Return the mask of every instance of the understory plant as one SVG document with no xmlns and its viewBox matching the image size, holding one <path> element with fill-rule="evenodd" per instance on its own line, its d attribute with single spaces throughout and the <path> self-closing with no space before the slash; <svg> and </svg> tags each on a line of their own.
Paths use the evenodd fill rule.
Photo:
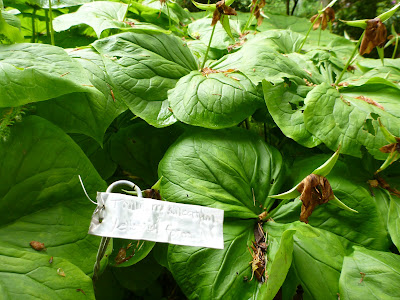
<svg viewBox="0 0 400 300">
<path fill-rule="evenodd" d="M 394 30 L 387 44 L 385 22 L 399 11 L 400 3 L 375 19 L 346 22 L 366 30 L 357 42 L 326 31 L 312 30 L 314 24 L 333 21 L 334 0 L 310 20 L 263 11 L 264 1 L 253 1 L 249 13 L 236 12 L 229 1 L 195 5 L 204 11 L 191 13 L 172 1 L 133 1 L 45 0 L 13 1 L 3 0 L 0 14 L 0 299 L 73 299 L 249 299 L 395 299 L 400 297 L 400 60 L 383 56 L 383 47 L 398 47 Z M 78 175 L 91 199 L 116 180 L 125 179 L 138 184 L 146 198 L 224 209 L 224 250 L 112 238 L 99 257 L 95 276 L 93 270 L 101 238 L 86 234 L 95 206 L 84 194 Z M 369 51 L 378 51 L 382 59 L 365 59 L 362 55 Z"/>
</svg>

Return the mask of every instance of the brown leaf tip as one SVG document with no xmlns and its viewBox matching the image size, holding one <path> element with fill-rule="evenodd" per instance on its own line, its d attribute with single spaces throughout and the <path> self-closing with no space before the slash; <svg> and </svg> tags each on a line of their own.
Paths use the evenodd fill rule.
<svg viewBox="0 0 400 300">
<path fill-rule="evenodd" d="M 300 199 L 303 203 L 301 208 L 300 221 L 308 223 L 308 218 L 312 213 L 316 206 L 326 203 L 334 198 L 334 195 L 332 189 L 328 180 L 323 176 L 311 174 L 302 180 L 302 182 L 298 185 L 297 189 L 301 194 Z"/>
</svg>

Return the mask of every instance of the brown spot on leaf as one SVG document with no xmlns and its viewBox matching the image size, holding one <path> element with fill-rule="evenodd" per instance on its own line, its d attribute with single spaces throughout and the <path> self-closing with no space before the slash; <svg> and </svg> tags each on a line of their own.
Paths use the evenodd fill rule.
<svg viewBox="0 0 400 300">
<path fill-rule="evenodd" d="M 217 70 L 209 68 L 210 67 L 206 67 L 201 70 L 202 75 L 207 77 L 210 74 L 220 73 L 224 73 L 225 75 L 229 73 L 231 73 L 236 71 L 236 69 L 229 69 L 225 71 L 221 70 Z"/>
<path fill-rule="evenodd" d="M 358 99 L 359 99 L 368 103 L 369 104 L 373 105 L 383 110 L 385 110 L 383 106 L 378 103 L 370 98 L 368 98 L 364 96 L 359 96 L 355 98 Z"/>
<path fill-rule="evenodd" d="M 360 272 L 361 278 L 359 283 L 362 283 L 366 275 L 364 272 Z"/>
<path fill-rule="evenodd" d="M 85 291 L 79 288 L 75 290 L 78 292 L 80 292 L 84 294 L 85 295 L 87 294 L 84 292 Z"/>
<path fill-rule="evenodd" d="M 53 262 L 53 256 L 52 256 L 49 261 L 50 264 L 54 263 Z"/>
<path fill-rule="evenodd" d="M 43 243 L 36 241 L 32 241 L 31 240 L 30 245 L 34 250 L 39 251 L 46 250 L 44 243 Z"/>
<path fill-rule="evenodd" d="M 301 208 L 300 221 L 308 223 L 308 218 L 312 213 L 316 206 L 326 203 L 334 198 L 333 192 L 328 180 L 323 176 L 313 174 L 309 174 L 298 186 L 297 189 L 301 194 L 300 199 L 303 203 Z"/>
<path fill-rule="evenodd" d="M 385 26 L 379 18 L 368 20 L 366 21 L 367 25 L 364 36 L 361 43 L 360 50 L 360 55 L 368 54 L 376 47 L 383 47 L 386 41 L 387 37 L 387 31 Z"/>
</svg>

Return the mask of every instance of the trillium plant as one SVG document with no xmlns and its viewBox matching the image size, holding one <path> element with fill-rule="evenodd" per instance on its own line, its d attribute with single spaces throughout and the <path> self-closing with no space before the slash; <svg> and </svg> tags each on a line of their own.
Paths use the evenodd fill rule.
<svg viewBox="0 0 400 300">
<path fill-rule="evenodd" d="M 322 9 L 316 8 L 312 19 L 278 15 L 266 10 L 266 1 L 253 0 L 247 13 L 235 11 L 232 0 L 204 3 L 193 2 L 201 11 L 194 14 L 172 1 L 3 0 L 0 5 L 0 299 L 248 299 L 400 299 L 400 61 L 397 50 L 398 36 L 394 28 L 387 30 L 385 23 L 398 12 L 399 4 L 370 20 L 345 21 L 335 20 L 335 0 Z M 148 238 L 133 240 L 88 235 L 88 229 L 96 208 L 83 191 L 78 174 L 91 200 L 118 179 L 133 182 L 130 186 L 115 187 L 112 192 L 134 195 L 171 202 L 223 210 L 223 249 L 187 246 L 155 242 Z M 323 29 L 334 26 L 332 21 L 362 28 L 364 33 L 353 41 Z M 381 59 L 365 58 L 377 52 Z"/>
</svg>

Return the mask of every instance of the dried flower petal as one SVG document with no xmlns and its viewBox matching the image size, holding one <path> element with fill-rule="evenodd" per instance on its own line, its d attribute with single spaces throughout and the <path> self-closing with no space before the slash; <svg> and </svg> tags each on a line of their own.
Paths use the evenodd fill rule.
<svg viewBox="0 0 400 300">
<path fill-rule="evenodd" d="M 385 26 L 379 18 L 368 20 L 366 21 L 367 25 L 363 39 L 361 43 L 360 50 L 360 55 L 368 54 L 376 47 L 383 47 L 386 41 L 387 37 L 387 31 Z"/>
<path fill-rule="evenodd" d="M 326 203 L 330 200 L 334 199 L 334 195 L 331 187 L 328 180 L 323 176 L 311 174 L 301 181 L 302 182 L 298 185 L 297 189 L 301 194 L 300 199 L 303 203 L 301 209 L 300 221 L 308 223 L 308 218 L 312 213 L 316 206 Z"/>
<path fill-rule="evenodd" d="M 335 18 L 335 13 L 333 9 L 329 7 L 328 6 L 320 15 L 318 19 L 314 24 L 313 26 L 313 30 L 314 30 L 318 29 L 321 24 L 321 29 L 324 30 L 327 28 L 328 22 L 332 22 Z M 318 15 L 318 13 L 310 18 L 310 22 L 314 22 Z"/>
<path fill-rule="evenodd" d="M 394 143 L 386 145 L 380 148 L 379 150 L 384 153 L 391 153 L 395 151 L 399 152 L 400 154 L 400 137 L 395 137 L 395 138 L 397 142 L 398 143 Z"/>
<path fill-rule="evenodd" d="M 222 14 L 223 15 L 237 15 L 236 10 L 226 5 L 225 4 L 225 0 L 220 0 L 222 1 L 217 2 L 215 11 L 214 11 L 211 25 L 214 26 L 220 19 Z"/>
</svg>

